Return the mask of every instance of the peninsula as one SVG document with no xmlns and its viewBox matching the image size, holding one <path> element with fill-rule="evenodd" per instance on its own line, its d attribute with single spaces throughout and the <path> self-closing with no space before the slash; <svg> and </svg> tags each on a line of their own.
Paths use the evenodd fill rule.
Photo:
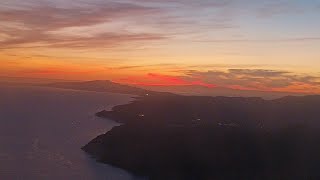
<svg viewBox="0 0 320 180">
<path fill-rule="evenodd" d="M 146 94 L 137 98 L 129 104 L 117 106 L 110 111 L 97 112 L 96 116 L 112 119 L 123 124 L 94 139 L 86 145 L 82 149 L 100 162 L 122 168 L 138 176 L 147 177 L 152 180 L 165 179 L 171 180 L 200 179 L 249 180 L 264 179 L 268 180 L 279 179 L 318 179 L 320 174 L 317 169 L 320 165 L 320 135 L 318 131 L 320 125 L 319 118 L 320 96 L 289 97 L 273 100 L 264 100 L 260 98 L 214 97 L 184 96 L 169 94 L 158 94 L 154 95 Z"/>
</svg>

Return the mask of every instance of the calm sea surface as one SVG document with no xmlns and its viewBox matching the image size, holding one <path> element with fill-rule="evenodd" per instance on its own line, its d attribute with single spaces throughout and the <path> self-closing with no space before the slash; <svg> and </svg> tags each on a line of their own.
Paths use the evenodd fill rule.
<svg viewBox="0 0 320 180">
<path fill-rule="evenodd" d="M 94 115 L 97 111 L 110 108 L 115 105 L 124 104 L 131 100 L 131 95 L 126 95 L 55 89 L 51 88 L 0 85 L 0 180 L 35 180 L 40 179 L 53 180 L 62 179 L 99 180 L 103 179 L 110 180 L 129 180 L 134 178 L 125 171 L 106 165 L 97 163 L 81 150 L 80 148 L 98 135 L 106 132 L 117 124 L 112 121 L 95 117 Z"/>
</svg>

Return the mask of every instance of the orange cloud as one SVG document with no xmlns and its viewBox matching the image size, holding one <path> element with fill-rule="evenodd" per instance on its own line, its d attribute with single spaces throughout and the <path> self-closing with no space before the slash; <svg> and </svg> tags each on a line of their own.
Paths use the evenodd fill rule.
<svg viewBox="0 0 320 180">
<path fill-rule="evenodd" d="M 88 73 L 88 71 L 77 71 L 64 68 L 42 68 L 38 69 L 35 69 L 22 71 L 21 73 L 26 74 L 40 75 L 53 74 L 77 74 Z"/>
<path fill-rule="evenodd" d="M 210 71 L 206 72 L 192 71 L 183 75 L 178 76 L 153 73 L 149 73 L 143 76 L 131 76 L 128 78 L 121 79 L 117 82 L 134 85 L 143 86 L 197 86 L 210 88 L 217 87 L 236 90 L 251 91 L 277 92 L 300 93 L 316 94 L 320 93 L 320 78 L 315 76 L 301 75 L 295 74 L 291 72 L 262 69 L 230 69 L 226 72 L 220 71 Z"/>
</svg>

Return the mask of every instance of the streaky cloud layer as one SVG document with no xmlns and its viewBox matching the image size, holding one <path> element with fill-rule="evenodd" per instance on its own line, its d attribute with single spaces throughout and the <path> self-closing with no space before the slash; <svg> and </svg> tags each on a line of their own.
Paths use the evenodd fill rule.
<svg viewBox="0 0 320 180">
<path fill-rule="evenodd" d="M 249 90 L 313 93 L 319 93 L 320 60 L 320 24 L 318 20 L 320 16 L 320 1 L 316 0 L 291 1 L 287 0 L 279 1 L 243 0 L 107 0 L 2 0 L 0 4 L 0 64 L 1 76 L 22 76 L 31 77 L 42 76 L 48 78 L 77 79 L 83 80 L 94 79 L 109 79 L 131 84 L 149 86 L 196 86 L 214 88 L 218 87 Z"/>
</svg>

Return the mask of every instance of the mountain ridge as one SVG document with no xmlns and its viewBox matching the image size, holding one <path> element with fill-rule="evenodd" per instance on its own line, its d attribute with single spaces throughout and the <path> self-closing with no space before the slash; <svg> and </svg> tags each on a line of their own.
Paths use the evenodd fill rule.
<svg viewBox="0 0 320 180">
<path fill-rule="evenodd" d="M 59 82 L 44 84 L 44 86 L 59 88 L 71 89 L 78 90 L 83 90 L 101 92 L 110 92 L 117 93 L 130 94 L 142 96 L 148 94 L 173 94 L 189 96 L 197 96 L 220 97 L 261 97 L 268 100 L 277 99 L 288 96 L 318 96 L 316 95 L 306 94 L 302 94 L 278 92 L 269 92 L 251 91 L 235 90 L 223 88 L 205 88 L 194 86 L 185 86 L 191 88 L 195 91 L 193 92 L 188 92 L 186 89 L 184 92 L 178 91 L 174 89 L 175 87 L 184 88 L 179 86 L 172 87 L 168 87 L 164 88 L 164 87 L 159 88 L 145 87 L 135 86 L 124 84 L 119 83 L 108 80 L 94 80 L 92 81 L 85 81 L 63 82 Z M 195 89 L 205 89 L 207 92 L 199 90 L 197 94 Z"/>
</svg>

